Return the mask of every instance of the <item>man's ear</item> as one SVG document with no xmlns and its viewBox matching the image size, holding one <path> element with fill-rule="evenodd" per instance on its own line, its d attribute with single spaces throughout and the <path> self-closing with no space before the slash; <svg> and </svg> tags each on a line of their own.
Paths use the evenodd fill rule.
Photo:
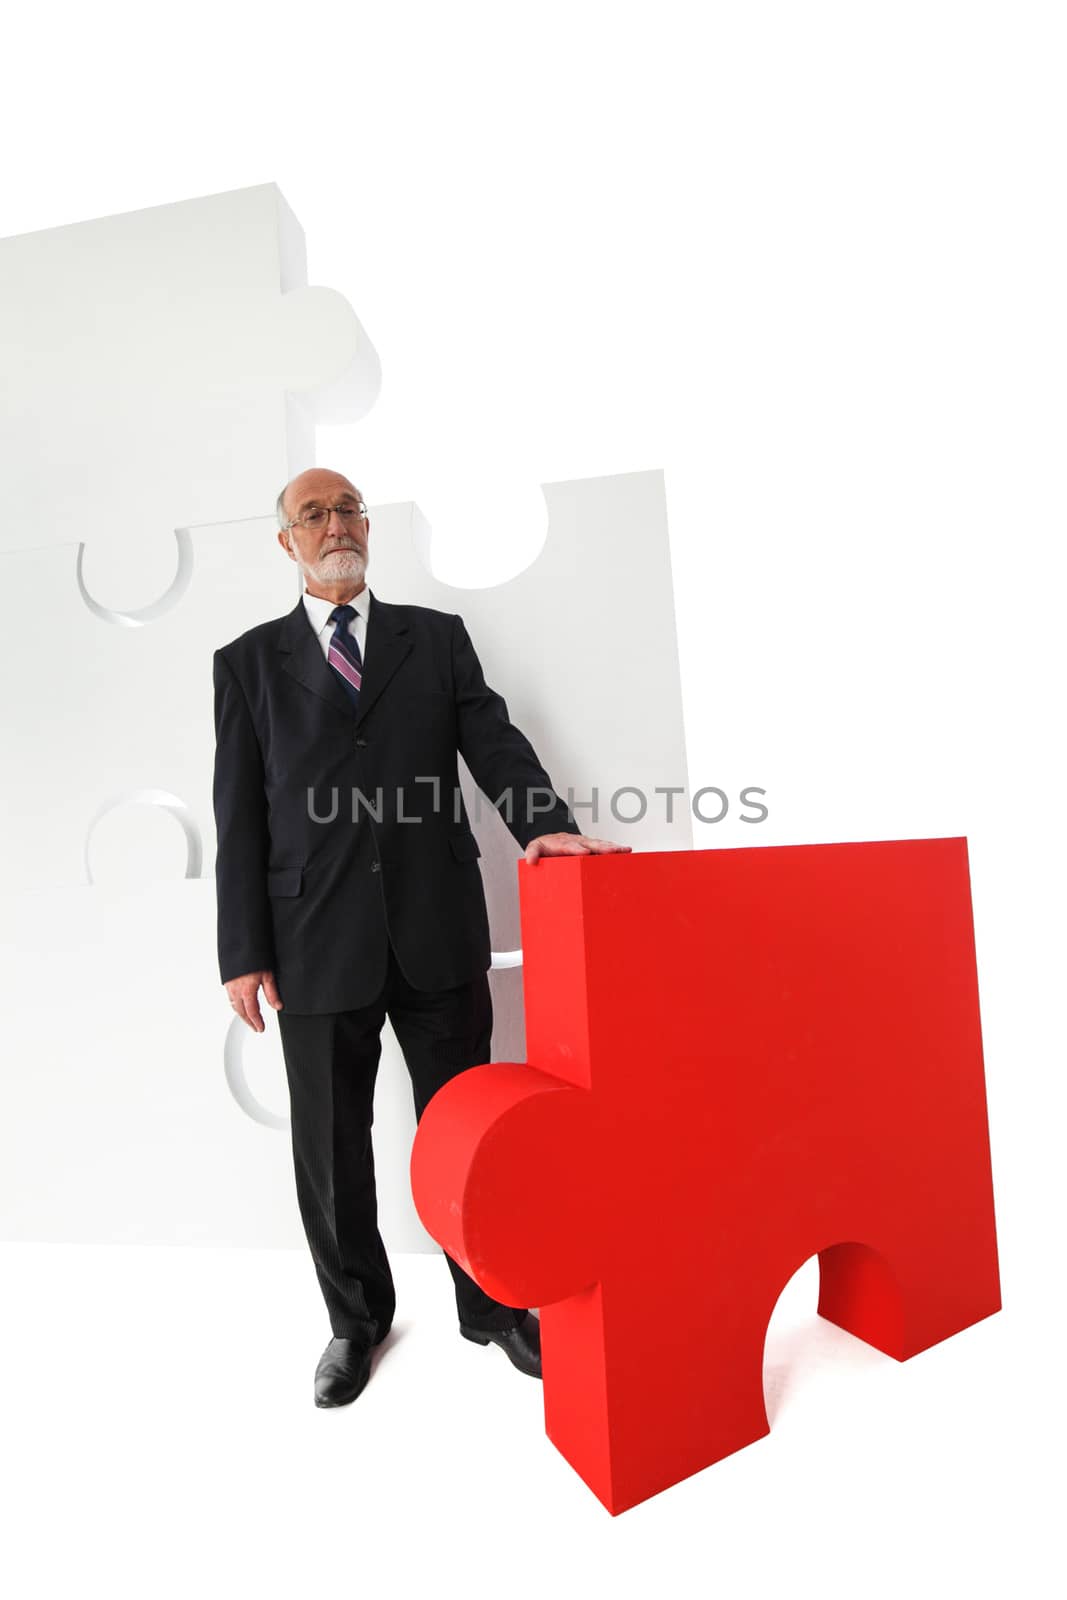
<svg viewBox="0 0 1067 1600">
<path fill-rule="evenodd" d="M 290 534 L 284 530 L 279 530 L 277 535 L 278 541 L 281 546 L 292 559 L 296 559 L 292 547 Z"/>
</svg>

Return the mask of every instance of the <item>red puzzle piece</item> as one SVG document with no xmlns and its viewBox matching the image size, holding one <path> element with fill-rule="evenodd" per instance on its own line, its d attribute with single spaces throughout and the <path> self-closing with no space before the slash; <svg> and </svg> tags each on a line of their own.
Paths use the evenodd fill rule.
<svg viewBox="0 0 1067 1600">
<path fill-rule="evenodd" d="M 558 858 L 519 866 L 528 1064 L 476 1066 L 442 1088 L 423 1115 L 412 1154 L 413 1195 L 426 1228 L 490 1294 L 510 1304 L 540 1306 L 547 1434 L 612 1513 L 626 1509 L 766 1434 L 762 1356 L 768 1322 L 782 1287 L 812 1253 L 820 1259 L 819 1314 L 902 1361 L 1000 1309 L 999 1284 L 966 840 L 940 839 Z"/>
</svg>

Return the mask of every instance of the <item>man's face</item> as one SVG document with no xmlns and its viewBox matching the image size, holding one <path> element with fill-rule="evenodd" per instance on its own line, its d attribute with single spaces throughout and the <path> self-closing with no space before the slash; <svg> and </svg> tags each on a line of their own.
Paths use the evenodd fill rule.
<svg viewBox="0 0 1067 1600">
<path fill-rule="evenodd" d="M 279 531 L 279 543 L 301 567 L 305 575 L 320 584 L 359 584 L 364 578 L 368 557 L 369 521 L 366 517 L 342 516 L 334 512 L 317 527 L 310 527 L 304 522 L 296 522 L 286 531 Z M 323 510 L 330 508 L 353 509 L 363 501 L 359 492 L 343 475 L 324 469 L 311 469 L 297 477 L 289 487 L 285 497 L 286 521 L 303 517 L 316 508 Z"/>
</svg>

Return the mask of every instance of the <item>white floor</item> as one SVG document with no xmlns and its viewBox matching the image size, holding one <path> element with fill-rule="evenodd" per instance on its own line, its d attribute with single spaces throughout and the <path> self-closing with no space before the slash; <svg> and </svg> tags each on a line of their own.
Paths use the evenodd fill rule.
<svg viewBox="0 0 1067 1600">
<path fill-rule="evenodd" d="M 457 1337 L 449 1275 L 439 1257 L 397 1257 L 398 1317 L 365 1392 L 352 1407 L 322 1412 L 312 1405 L 313 1368 L 329 1334 L 308 1257 L 292 1251 L 1 1245 L 0 1413 L 2 1417 L 0 1583 L 15 1600 L 95 1593 L 118 1597 L 438 1595 L 640 1596 L 672 1592 L 757 1596 L 816 1589 L 822 1596 L 1023 1594 L 1027 1600 L 1061 1591 L 1059 1441 L 1048 1420 L 1044 1355 L 1019 1318 L 1003 1313 L 901 1367 L 815 1318 L 816 1265 L 808 1262 L 783 1295 L 770 1328 L 766 1370 L 771 1436 L 614 1520 L 543 1436 L 542 1385 L 515 1372 L 499 1350 L 478 1348 Z"/>
</svg>

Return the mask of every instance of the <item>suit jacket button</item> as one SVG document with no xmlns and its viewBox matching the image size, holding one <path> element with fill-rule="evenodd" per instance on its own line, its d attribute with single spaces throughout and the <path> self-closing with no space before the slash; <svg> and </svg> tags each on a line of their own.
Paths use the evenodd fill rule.
<svg viewBox="0 0 1067 1600">
<path fill-rule="evenodd" d="M 363 737 L 357 735 L 355 739 L 355 746 L 359 748 L 367 746 L 367 740 Z"/>
<path fill-rule="evenodd" d="M 373 872 L 380 872 L 380 864 L 377 860 L 372 863 L 371 870 Z"/>
</svg>

